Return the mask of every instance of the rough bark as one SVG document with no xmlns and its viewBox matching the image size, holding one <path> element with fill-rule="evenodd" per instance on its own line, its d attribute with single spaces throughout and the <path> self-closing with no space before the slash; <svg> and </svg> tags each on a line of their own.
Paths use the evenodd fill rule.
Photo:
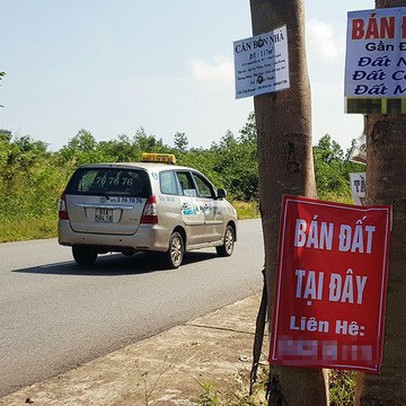
<svg viewBox="0 0 406 406">
<path fill-rule="evenodd" d="M 395 406 L 406 405 L 406 353 L 404 349 L 406 341 L 406 285 L 404 279 L 406 267 L 406 184 L 404 180 L 406 172 L 406 116 L 389 116 L 373 115 L 368 118 L 367 147 L 367 204 L 393 204 L 393 227 L 391 239 L 391 245 L 388 286 L 382 373 L 378 375 L 359 375 L 357 386 L 357 405 L 388 405 Z"/>
<path fill-rule="evenodd" d="M 406 342 L 406 285 L 404 278 L 406 267 L 406 183 L 404 179 L 406 172 L 406 116 L 386 115 L 373 114 L 368 117 L 366 126 L 367 138 L 367 183 L 366 196 L 367 204 L 393 204 L 393 226 L 389 267 L 389 276 L 387 294 L 387 302 L 383 359 L 382 371 L 381 375 L 365 375 L 359 374 L 357 385 L 356 404 L 372 406 L 377 405 L 406 405 L 406 353 L 404 349 Z M 406 7 L 406 0 L 376 0 L 376 8 L 395 7 Z"/>
<path fill-rule="evenodd" d="M 286 194 L 316 197 L 316 191 L 312 152 L 310 87 L 308 77 L 305 48 L 304 21 L 304 0 L 250 0 L 254 35 L 263 34 L 286 24 L 288 32 L 289 63 L 291 88 L 280 92 L 255 97 L 254 101 L 258 138 L 260 203 L 265 246 L 265 274 L 269 306 L 268 311 L 272 315 L 277 260 L 278 242 L 282 195 Z M 328 404 L 325 378 L 322 370 L 276 367 L 272 367 L 272 373 L 278 375 L 282 386 L 282 393 L 289 405 L 310 405 L 315 406 Z"/>
</svg>

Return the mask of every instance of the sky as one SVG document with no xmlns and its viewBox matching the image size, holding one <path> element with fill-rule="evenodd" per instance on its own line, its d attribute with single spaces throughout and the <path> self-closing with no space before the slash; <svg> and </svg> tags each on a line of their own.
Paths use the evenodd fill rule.
<svg viewBox="0 0 406 406">
<path fill-rule="evenodd" d="M 90 131 L 98 141 L 115 139 L 120 133 L 132 137 L 140 127 L 172 146 L 175 132 L 185 132 L 191 147 L 208 147 L 230 130 L 237 136 L 253 107 L 253 98 L 235 99 L 233 42 L 252 36 L 249 0 L 81 0 L 1 0 L 0 5 L 0 71 L 6 71 L 0 89 L 0 128 L 12 131 L 15 136 L 27 136 L 48 143 L 50 150 L 57 150 L 68 143 L 82 128 Z M 345 0 L 334 2 L 323 0 L 306 0 L 306 41 L 312 100 L 313 144 L 327 133 L 345 149 L 363 132 L 362 114 L 344 114 L 344 72 L 347 11 L 375 8 L 374 0 Z"/>
</svg>

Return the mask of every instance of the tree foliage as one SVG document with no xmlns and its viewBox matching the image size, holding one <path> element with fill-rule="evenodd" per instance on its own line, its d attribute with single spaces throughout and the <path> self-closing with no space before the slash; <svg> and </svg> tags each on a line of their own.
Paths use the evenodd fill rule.
<svg viewBox="0 0 406 406">
<path fill-rule="evenodd" d="M 0 72 L 0 82 L 6 74 L 5 72 L 1 71 Z M 5 107 L 2 105 L 0 105 L 0 107 Z"/>
<path fill-rule="evenodd" d="M 188 146 L 189 142 L 185 133 L 176 132 L 174 136 L 174 144 L 175 148 L 182 152 L 185 152 L 188 148 Z"/>
<path fill-rule="evenodd" d="M 364 165 L 353 163 L 348 161 L 348 151 L 346 155 L 338 143 L 331 139 L 330 135 L 327 134 L 320 139 L 318 143 L 313 149 L 316 178 L 316 182 L 319 198 L 328 200 L 333 199 L 350 202 L 351 198 L 349 179 L 349 173 L 354 172 L 361 172 L 365 171 Z"/>
<path fill-rule="evenodd" d="M 226 188 L 231 200 L 257 201 L 258 195 L 257 135 L 254 114 L 250 113 L 246 123 L 236 136 L 230 130 L 208 148 L 188 148 L 189 143 L 186 134 L 178 132 L 174 137 L 174 147 L 170 147 L 141 127 L 132 135 L 118 135 L 114 140 L 98 141 L 91 132 L 81 128 L 59 151 L 50 152 L 46 143 L 34 140 L 30 136 L 14 137 L 9 130 L 0 130 L 0 218 L 0 226 L 8 222 L 16 225 L 15 218 L 24 218 L 32 225 L 36 218 L 40 224 L 38 233 L 44 226 L 49 235 L 54 235 L 56 228 L 56 217 L 58 201 L 67 181 L 75 169 L 81 164 L 97 162 L 135 162 L 139 160 L 142 152 L 163 152 L 176 154 L 178 165 L 194 167 L 211 179 L 216 186 Z M 314 148 L 316 176 L 319 197 L 323 199 L 335 199 L 343 201 L 350 201 L 349 172 L 357 172 L 365 170 L 362 165 L 351 163 L 346 160 L 346 155 L 339 145 L 326 134 Z M 5 237 L 0 234 L 0 240 L 19 239 L 12 236 Z"/>
</svg>

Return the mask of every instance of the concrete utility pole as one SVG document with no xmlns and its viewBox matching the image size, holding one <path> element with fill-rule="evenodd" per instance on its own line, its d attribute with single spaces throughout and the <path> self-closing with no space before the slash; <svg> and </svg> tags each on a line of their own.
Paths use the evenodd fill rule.
<svg viewBox="0 0 406 406">
<path fill-rule="evenodd" d="M 368 406 L 377 405 L 388 405 L 395 406 L 406 405 L 406 281 L 406 183 L 405 179 L 406 169 L 406 115 L 390 115 L 370 114 L 367 121 L 367 181 L 366 196 L 367 204 L 392 204 L 394 213 L 389 270 L 384 346 L 382 372 L 380 375 L 360 375 L 357 384 L 356 404 Z M 406 7 L 406 0 L 376 0 L 376 8 Z"/>
<path fill-rule="evenodd" d="M 268 300 L 268 314 L 272 315 L 272 311 L 277 263 L 278 240 L 282 195 L 286 194 L 316 197 L 316 191 L 312 151 L 311 120 L 311 101 L 305 47 L 304 10 L 304 0 L 250 0 L 252 17 L 253 34 L 257 35 L 268 32 L 285 25 L 287 26 L 290 76 L 290 89 L 271 94 L 256 96 L 254 100 L 256 123 L 258 135 L 260 204 L 265 245 L 265 272 Z M 272 367 L 272 375 L 278 375 L 282 388 L 282 394 L 289 405 L 327 405 L 326 381 L 322 370 L 279 367 Z"/>
</svg>

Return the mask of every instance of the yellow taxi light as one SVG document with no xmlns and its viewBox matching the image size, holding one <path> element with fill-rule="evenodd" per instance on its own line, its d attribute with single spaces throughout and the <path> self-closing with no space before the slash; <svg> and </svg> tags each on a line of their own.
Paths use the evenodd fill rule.
<svg viewBox="0 0 406 406">
<path fill-rule="evenodd" d="M 141 160 L 143 162 L 158 162 L 162 163 L 175 164 L 176 162 L 176 158 L 174 154 L 154 153 L 142 153 Z"/>
</svg>

